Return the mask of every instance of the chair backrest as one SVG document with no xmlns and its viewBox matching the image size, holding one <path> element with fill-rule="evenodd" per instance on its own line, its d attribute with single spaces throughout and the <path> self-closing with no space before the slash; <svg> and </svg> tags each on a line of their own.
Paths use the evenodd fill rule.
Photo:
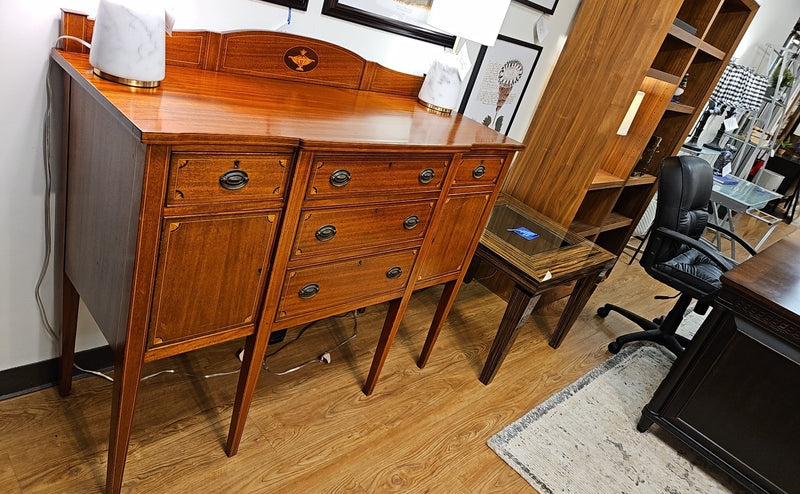
<svg viewBox="0 0 800 494">
<path fill-rule="evenodd" d="M 712 190 L 713 176 L 711 165 L 703 159 L 693 156 L 674 156 L 663 159 L 659 178 L 658 195 L 655 217 L 652 228 L 664 227 L 696 239 L 703 234 L 709 219 L 708 206 Z M 640 262 L 645 267 L 668 260 L 687 248 L 684 244 L 678 241 L 662 238 L 657 245 L 649 245 L 645 250 Z M 650 242 L 654 242 L 654 236 L 650 235 Z"/>
</svg>

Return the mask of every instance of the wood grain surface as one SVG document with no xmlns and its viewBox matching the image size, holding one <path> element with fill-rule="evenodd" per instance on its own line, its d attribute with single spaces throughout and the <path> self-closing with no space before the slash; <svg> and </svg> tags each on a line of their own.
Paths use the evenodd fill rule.
<svg viewBox="0 0 800 494">
<path fill-rule="evenodd" d="M 554 327 L 562 308 L 559 302 L 536 310 L 519 332 L 517 339 L 491 386 L 483 386 L 477 379 L 506 304 L 475 281 L 462 287 L 438 342 L 436 352 L 423 371 L 414 366 L 441 288 L 432 288 L 415 293 L 384 368 L 380 387 L 368 398 L 358 388 L 369 365 L 387 304 L 371 307 L 358 320 L 358 337 L 332 353 L 332 364 L 313 364 L 282 377 L 263 371 L 259 380 L 239 454 L 228 459 L 223 450 L 237 376 L 198 377 L 211 372 L 235 371 L 239 365 L 232 355 L 241 343 L 231 342 L 146 364 L 144 374 L 172 368 L 176 374 L 163 374 L 142 382 L 122 492 L 405 492 L 536 492 L 485 445 L 486 439 L 609 357 L 605 347 L 610 340 L 633 329 L 622 317 L 596 318 L 593 311 L 602 303 L 613 302 L 652 317 L 665 313 L 673 302 L 652 299 L 670 290 L 647 276 L 639 266 L 620 262 L 608 280 L 601 283 L 558 351 L 548 347 L 549 327 Z M 4 493 L 101 492 L 104 486 L 111 383 L 93 377 L 75 380 L 73 395 L 63 400 L 55 387 L 0 402 L 0 482 Z M 299 341 L 268 360 L 269 369 L 278 372 L 318 355 L 352 333 L 352 318 L 336 317 L 308 330 Z M 763 224 L 742 220 L 736 229 L 751 240 L 763 234 Z M 767 243 L 771 244 L 796 228 L 781 223 Z M 291 328 L 287 338 L 292 339 L 300 328 Z"/>
</svg>

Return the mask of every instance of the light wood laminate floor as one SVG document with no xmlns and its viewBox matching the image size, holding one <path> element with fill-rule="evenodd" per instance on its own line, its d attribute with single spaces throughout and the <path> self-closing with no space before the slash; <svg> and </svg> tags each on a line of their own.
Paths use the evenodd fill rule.
<svg viewBox="0 0 800 494">
<path fill-rule="evenodd" d="M 537 310 L 525 325 L 492 384 L 484 386 L 477 379 L 506 304 L 475 281 L 463 287 L 426 369 L 415 366 L 441 288 L 435 287 L 415 294 L 373 396 L 365 397 L 361 391 L 387 306 L 370 307 L 358 318 L 358 337 L 331 353 L 331 364 L 314 363 L 284 376 L 262 372 L 238 455 L 227 459 L 224 449 L 237 375 L 202 378 L 204 374 L 234 371 L 239 365 L 233 356 L 240 343 L 225 344 L 145 365 L 145 374 L 168 368 L 176 370 L 144 381 L 140 389 L 124 480 L 124 492 L 169 493 L 245 492 L 270 493 L 374 492 L 435 493 L 464 492 L 536 492 L 484 444 L 492 435 L 609 357 L 606 346 L 614 337 L 635 329 L 621 317 L 598 318 L 593 313 L 602 303 L 613 302 L 653 317 L 665 313 L 674 301 L 654 301 L 654 294 L 672 295 L 674 291 L 649 278 L 638 265 L 629 266 L 624 254 L 609 279 L 600 285 L 561 347 L 555 351 L 546 344 L 564 301 Z M 52 388 L 0 402 L 0 493 L 100 493 L 104 486 L 111 385 L 100 378 L 88 377 L 76 381 L 71 396 L 64 399 Z M 317 356 L 351 333 L 352 319 L 341 316 L 307 330 L 300 340 L 268 360 L 271 370 L 280 371 Z M 741 223 L 736 230 L 748 237 L 758 236 L 761 226 Z M 795 227 L 781 224 L 768 243 L 778 240 Z M 294 327 L 286 339 L 298 334 Z"/>
</svg>

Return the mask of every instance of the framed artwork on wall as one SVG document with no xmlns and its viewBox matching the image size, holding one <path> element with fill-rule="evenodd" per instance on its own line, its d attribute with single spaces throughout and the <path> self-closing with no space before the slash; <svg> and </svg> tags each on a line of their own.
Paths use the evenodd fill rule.
<svg viewBox="0 0 800 494">
<path fill-rule="evenodd" d="M 458 112 L 506 135 L 516 115 L 519 105 L 533 73 L 542 50 L 540 46 L 508 37 L 500 34 L 493 47 L 481 46 Z"/>
<path fill-rule="evenodd" d="M 543 12 L 547 14 L 553 14 L 555 10 L 558 0 L 538 0 L 534 1 L 528 0 L 514 0 L 518 3 L 531 7 L 535 9 Z"/>
<path fill-rule="evenodd" d="M 430 27 L 426 23 L 432 0 L 324 0 L 322 14 L 400 35 L 439 45 L 452 47 L 455 41 L 455 37 Z"/>
<path fill-rule="evenodd" d="M 266 2 L 281 5 L 299 10 L 306 11 L 308 4 L 308 0 L 260 0 Z"/>
</svg>

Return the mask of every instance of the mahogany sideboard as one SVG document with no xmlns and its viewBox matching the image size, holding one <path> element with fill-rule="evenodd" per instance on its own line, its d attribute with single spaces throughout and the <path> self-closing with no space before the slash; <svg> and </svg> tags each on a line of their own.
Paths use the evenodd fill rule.
<svg viewBox="0 0 800 494">
<path fill-rule="evenodd" d="M 157 89 L 137 89 L 95 77 L 85 48 L 72 40 L 51 53 L 64 81 L 62 184 L 58 195 L 57 266 L 57 303 L 62 331 L 61 394 L 70 393 L 78 302 L 83 300 L 116 354 L 106 486 L 107 492 L 120 492 L 142 363 L 245 336 L 246 344 L 225 452 L 235 455 L 271 332 L 388 300 L 389 308 L 363 392 L 371 394 L 413 291 L 437 284 L 446 284 L 431 326 L 441 326 L 447 316 L 514 154 L 523 145 L 461 115 L 444 116 L 427 111 L 415 99 L 423 78 L 392 71 L 341 47 L 319 40 L 275 32 L 247 31 L 225 33 L 177 32 L 167 40 L 167 76 Z M 85 15 L 64 11 L 61 33 L 90 40 L 93 23 Z"/>
<path fill-rule="evenodd" d="M 642 432 L 655 422 L 724 470 L 751 492 L 768 493 L 800 493 L 800 475 L 796 472 L 800 461 L 800 425 L 797 418 L 800 405 L 800 240 L 800 232 L 795 232 L 724 274 L 718 304 L 701 326 L 684 353 L 678 358 L 644 410 L 637 428 Z"/>
</svg>

